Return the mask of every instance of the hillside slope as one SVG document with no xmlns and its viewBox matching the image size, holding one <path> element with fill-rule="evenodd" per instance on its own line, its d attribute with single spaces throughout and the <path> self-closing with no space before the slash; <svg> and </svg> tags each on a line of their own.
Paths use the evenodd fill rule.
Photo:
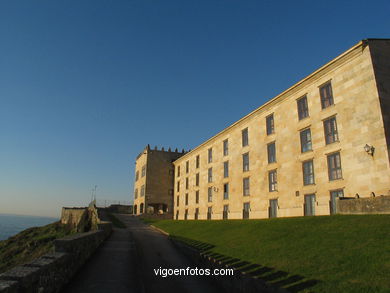
<svg viewBox="0 0 390 293">
<path fill-rule="evenodd" d="M 272 269 L 269 273 L 278 272 L 287 272 L 289 276 L 302 276 L 307 280 L 316 280 L 315 285 L 298 292 L 390 292 L 390 215 L 357 215 L 345 216 L 338 215 L 334 216 L 326 216 L 253 220 L 197 221 L 177 221 L 169 220 L 151 221 L 156 226 L 168 232 L 174 237 L 184 237 L 189 243 L 194 240 L 211 245 L 210 253 L 218 254 Z M 275 282 L 281 281 L 276 278 L 270 281 Z M 258 277 L 267 279 L 267 275 Z"/>
<path fill-rule="evenodd" d="M 13 266 L 25 263 L 43 255 L 51 251 L 53 247 L 53 240 L 74 233 L 71 229 L 59 222 L 56 222 L 45 226 L 29 228 L 9 238 L 8 240 L 0 241 L 0 274 Z"/>
</svg>

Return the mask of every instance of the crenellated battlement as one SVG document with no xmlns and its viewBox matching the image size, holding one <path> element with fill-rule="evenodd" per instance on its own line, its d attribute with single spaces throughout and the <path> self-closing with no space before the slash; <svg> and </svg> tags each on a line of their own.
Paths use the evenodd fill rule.
<svg viewBox="0 0 390 293">
<path fill-rule="evenodd" d="M 158 146 L 154 146 L 154 148 L 152 149 L 149 144 L 148 144 L 136 158 L 137 159 L 143 154 L 145 154 L 145 152 L 154 151 L 169 153 L 182 154 L 184 155 L 185 154 L 191 151 L 191 149 L 187 150 L 187 151 L 183 149 L 181 151 L 176 148 L 174 150 L 170 147 L 169 146 L 166 150 L 164 147 L 159 148 Z"/>
</svg>

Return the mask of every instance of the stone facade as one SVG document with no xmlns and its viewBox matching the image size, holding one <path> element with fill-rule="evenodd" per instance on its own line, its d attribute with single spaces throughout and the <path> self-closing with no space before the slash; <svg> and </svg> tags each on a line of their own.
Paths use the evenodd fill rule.
<svg viewBox="0 0 390 293">
<path fill-rule="evenodd" d="M 136 215 L 147 213 L 156 214 L 170 214 L 172 218 L 173 204 L 173 193 L 174 171 L 173 161 L 185 154 L 184 150 L 181 152 L 169 150 L 165 151 L 163 147 L 160 151 L 157 148 L 151 149 L 149 145 L 137 156 L 135 169 L 134 200 L 133 210 Z"/>
<path fill-rule="evenodd" d="M 389 144 L 390 82 L 390 40 L 368 39 L 359 43 L 302 80 L 194 149 L 174 161 L 175 170 L 174 187 L 174 218 L 179 219 L 233 219 L 252 218 L 285 217 L 309 215 L 327 215 L 337 211 L 336 198 L 342 196 L 353 196 L 357 193 L 362 197 L 369 197 L 372 191 L 377 195 L 388 195 L 390 188 Z M 167 176 L 167 182 L 155 181 L 151 195 L 159 190 L 167 194 L 172 179 Z M 147 160 L 149 149 L 136 161 L 136 171 L 146 164 L 149 172 L 155 167 Z M 135 187 L 140 191 L 140 184 L 145 184 L 145 178 L 140 177 Z M 223 170 L 228 164 L 228 174 Z M 152 170 L 156 172 L 167 172 L 160 170 Z M 135 203 L 140 205 L 140 198 Z"/>
</svg>

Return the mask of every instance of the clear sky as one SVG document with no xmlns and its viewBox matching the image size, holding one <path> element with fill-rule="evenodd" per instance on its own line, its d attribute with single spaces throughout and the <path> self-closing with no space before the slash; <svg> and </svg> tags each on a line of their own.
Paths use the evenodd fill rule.
<svg viewBox="0 0 390 293">
<path fill-rule="evenodd" d="M 96 183 L 98 199 L 128 200 L 132 198 L 135 158 L 145 145 L 191 149 L 256 108 L 364 38 L 390 38 L 390 1 L 268 1 L 190 0 L 62 1 L 44 0 L 34 1 L 2 0 L 0 4 L 0 213 L 59 216 L 61 206 L 85 206 L 91 198 L 91 190 Z"/>
</svg>

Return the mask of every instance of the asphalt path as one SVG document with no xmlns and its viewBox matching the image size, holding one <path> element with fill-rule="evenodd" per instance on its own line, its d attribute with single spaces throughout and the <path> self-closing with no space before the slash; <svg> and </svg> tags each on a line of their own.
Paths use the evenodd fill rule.
<svg viewBox="0 0 390 293">
<path fill-rule="evenodd" d="M 199 292 L 203 293 L 220 292 L 214 285 L 210 276 L 168 276 L 164 278 L 160 275 L 156 275 L 155 270 L 162 269 L 184 269 L 188 267 L 194 270 L 196 266 L 172 244 L 168 237 L 153 229 L 130 215 L 116 214 L 115 216 L 127 225 L 127 229 L 119 229 L 115 228 L 111 236 L 106 240 L 92 257 L 74 277 L 63 292 L 69 293 L 94 292 L 98 293 L 103 292 L 123 293 L 130 292 L 152 293 L 157 292 L 183 292 L 194 293 Z"/>
</svg>

